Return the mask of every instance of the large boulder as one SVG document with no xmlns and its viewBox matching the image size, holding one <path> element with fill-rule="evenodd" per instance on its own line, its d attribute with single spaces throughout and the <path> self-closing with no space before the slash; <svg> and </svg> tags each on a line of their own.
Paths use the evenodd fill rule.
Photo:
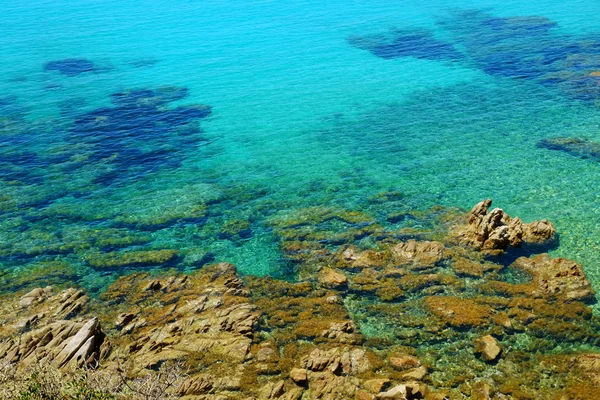
<svg viewBox="0 0 600 400">
<path fill-rule="evenodd" d="M 495 251 L 503 251 L 510 247 L 520 247 L 525 244 L 548 244 L 555 238 L 555 229 L 552 223 L 545 220 L 537 221 L 527 224 L 517 217 L 512 218 L 501 209 L 497 208 L 489 211 L 492 202 L 490 198 L 475 205 L 469 213 L 466 225 L 456 226 L 452 235 L 455 240 L 461 244 L 467 245 L 479 250 L 494 252 Z"/>
</svg>

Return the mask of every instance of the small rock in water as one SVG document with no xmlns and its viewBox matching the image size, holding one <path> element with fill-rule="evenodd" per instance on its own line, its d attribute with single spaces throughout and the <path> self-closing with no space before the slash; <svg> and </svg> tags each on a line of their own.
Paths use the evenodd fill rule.
<svg viewBox="0 0 600 400">
<path fill-rule="evenodd" d="M 323 286 L 331 288 L 341 288 L 347 285 L 347 279 L 345 275 L 331 268 L 324 268 L 321 272 L 319 276 L 319 281 Z"/>
<path fill-rule="evenodd" d="M 484 360 L 491 362 L 496 360 L 502 354 L 502 349 L 496 339 L 490 335 L 486 335 L 474 341 L 475 347 L 475 352 L 481 355 Z"/>
</svg>

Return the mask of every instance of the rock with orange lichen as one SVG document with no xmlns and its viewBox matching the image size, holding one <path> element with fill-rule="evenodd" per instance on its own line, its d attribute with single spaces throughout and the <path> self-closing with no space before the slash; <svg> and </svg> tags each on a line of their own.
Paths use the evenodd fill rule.
<svg viewBox="0 0 600 400">
<path fill-rule="evenodd" d="M 59 364 L 68 359 L 84 360 L 88 354 L 101 361 L 101 368 L 119 368 L 132 377 L 145 374 L 171 361 L 183 362 L 189 373 L 178 394 L 187 398 L 214 399 L 316 399 L 473 398 L 499 397 L 514 398 L 577 398 L 574 393 L 592 393 L 599 362 L 595 354 L 544 355 L 573 345 L 600 345 L 599 322 L 583 302 L 593 296 L 580 265 L 543 255 L 516 261 L 512 267 L 491 262 L 486 256 L 504 247 L 546 240 L 552 230 L 546 222 L 526 224 L 499 211 L 489 211 L 485 201 L 474 208 L 465 235 L 444 239 L 444 231 L 414 236 L 382 232 L 368 215 L 318 208 L 278 215 L 271 221 L 285 256 L 294 261 L 298 271 L 295 282 L 263 277 L 239 277 L 232 264 L 209 265 L 188 275 L 175 272 L 159 275 L 136 273 L 119 278 L 96 302 L 72 288 L 59 300 L 55 290 L 38 288 L 0 305 L 0 336 L 11 339 L 0 344 L 0 356 L 27 359 L 33 354 L 48 355 L 40 338 L 46 330 L 72 323 L 68 340 L 97 316 L 107 336 L 98 349 L 52 353 Z M 502 340 L 503 353 L 481 350 L 482 357 L 475 355 L 473 337 L 479 337 L 483 348 L 491 334 Z M 514 284 L 506 278 L 514 267 L 528 272 L 532 280 Z M 485 239 L 462 247 L 457 239 L 473 238 L 479 228 Z M 456 222 L 455 216 L 448 216 L 445 227 Z M 370 235 L 369 241 L 354 242 L 363 235 Z M 21 333 L 25 347 L 16 344 Z M 65 320 L 56 325 L 52 318 Z M 414 239 L 427 236 L 428 241 Z"/>
<path fill-rule="evenodd" d="M 466 224 L 455 227 L 451 236 L 451 241 L 470 246 L 483 251 L 494 252 L 505 250 L 509 247 L 520 247 L 524 244 L 550 244 L 555 238 L 555 227 L 548 220 L 536 221 L 529 224 L 524 224 L 519 217 L 512 218 L 501 209 L 497 208 L 489 211 L 492 201 L 488 199 L 476 204 L 469 213 Z"/>
<path fill-rule="evenodd" d="M 563 298 L 569 301 L 576 301 L 593 302 L 595 299 L 595 294 L 590 283 L 586 278 L 582 266 L 576 262 L 562 258 L 552 258 L 546 254 L 541 254 L 530 258 L 522 257 L 515 261 L 514 266 L 530 273 L 533 277 L 533 283 L 535 287 L 533 295 L 550 296 L 555 296 Z"/>
<path fill-rule="evenodd" d="M 402 289 L 408 292 L 419 292 L 426 295 L 431 294 L 443 293 L 449 288 L 458 289 L 464 285 L 460 280 L 453 276 L 448 274 L 434 273 L 436 274 L 426 274 L 422 273 L 420 274 L 408 274 L 399 279 L 399 284 Z"/>
<path fill-rule="evenodd" d="M 482 327 L 491 324 L 491 318 L 495 313 L 492 307 L 480 303 L 473 299 L 450 296 L 429 296 L 424 299 L 427 311 L 448 325 L 460 329 L 467 329 L 473 327 Z"/>
<path fill-rule="evenodd" d="M 268 278 L 252 278 L 248 282 L 253 294 L 254 303 L 264 313 L 258 328 L 268 330 L 270 335 L 283 345 L 300 340 L 310 340 L 316 342 L 361 343 L 362 336 L 356 326 L 351 320 L 345 307 L 338 301 L 331 301 L 332 292 L 321 289 L 316 289 L 309 283 L 296 284 L 280 281 L 273 281 Z"/>
<path fill-rule="evenodd" d="M 481 278 L 484 272 L 483 265 L 479 262 L 468 259 L 464 257 L 455 257 L 452 261 L 452 268 L 458 276 L 472 277 L 477 278 Z"/>
</svg>

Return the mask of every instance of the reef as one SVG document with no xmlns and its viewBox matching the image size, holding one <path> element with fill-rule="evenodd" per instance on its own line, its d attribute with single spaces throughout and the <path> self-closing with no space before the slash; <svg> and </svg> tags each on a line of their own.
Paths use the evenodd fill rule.
<svg viewBox="0 0 600 400">
<path fill-rule="evenodd" d="M 532 15 L 503 17 L 494 16 L 485 10 L 472 9 L 452 11 L 448 15 L 437 20 L 437 24 L 447 39 L 443 41 L 436 39 L 434 31 L 425 29 L 414 29 L 410 30 L 392 29 L 382 34 L 354 36 L 348 39 L 349 43 L 358 48 L 370 51 L 374 56 L 386 59 L 409 57 L 432 60 L 460 62 L 465 67 L 479 69 L 489 75 L 533 82 L 556 89 L 567 97 L 595 104 L 600 97 L 600 75 L 598 68 L 600 57 L 600 38 L 596 35 L 577 35 L 560 34 L 557 23 L 543 16 Z"/>
<path fill-rule="evenodd" d="M 281 249 L 295 265 L 296 280 L 241 276 L 231 263 L 209 264 L 188 274 L 175 271 L 158 274 L 140 271 L 120 277 L 96 299 L 80 289 L 43 286 L 3 296 L 0 302 L 0 361 L 21 369 L 40 361 L 61 369 L 88 367 L 133 377 L 156 374 L 169 363 L 182 363 L 187 371 L 170 390 L 174 396 L 192 399 L 504 399 L 546 398 L 595 399 L 600 385 L 600 322 L 588 306 L 596 298 L 580 264 L 541 253 L 556 240 L 555 227 L 548 221 L 525 223 L 499 209 L 489 210 L 492 201 L 484 200 L 467 213 L 435 209 L 428 211 L 443 231 L 386 230 L 365 213 L 325 208 L 313 208 L 277 214 L 268 222 L 281 240 Z M 180 255 L 177 251 L 114 251 L 89 259 L 94 267 L 157 264 L 167 266 Z M 230 238 L 248 230 L 247 221 L 231 220 L 221 226 L 224 237 Z M 328 241 L 322 238 L 337 232 L 337 239 Z M 522 247 L 535 254 L 523 256 Z"/>
<path fill-rule="evenodd" d="M 132 174 L 138 176 L 160 170 L 180 167 L 184 156 L 184 151 L 197 146 L 204 141 L 197 121 L 206 117 L 212 112 L 210 106 L 200 104 L 182 105 L 169 109 L 170 103 L 184 99 L 188 94 L 188 89 L 183 87 L 166 86 L 153 89 L 136 89 L 113 93 L 110 98 L 114 106 L 100 108 L 76 117 L 66 139 L 78 151 L 70 156 L 70 160 L 77 160 L 71 168 L 93 165 L 99 171 L 93 182 L 108 186 L 127 179 Z"/>
<path fill-rule="evenodd" d="M 420 59 L 441 60 L 455 60 L 460 59 L 464 56 L 450 44 L 440 40 L 436 39 L 432 33 L 426 30 L 398 30 L 394 29 L 384 34 L 367 36 L 357 36 L 351 37 L 347 40 L 352 46 L 369 51 L 375 56 L 387 59 L 391 59 L 403 57 L 412 57 Z"/>
</svg>

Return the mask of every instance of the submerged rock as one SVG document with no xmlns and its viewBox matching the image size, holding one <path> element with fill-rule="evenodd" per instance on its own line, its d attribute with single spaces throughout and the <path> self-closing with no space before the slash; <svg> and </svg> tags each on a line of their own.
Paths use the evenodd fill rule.
<svg viewBox="0 0 600 400">
<path fill-rule="evenodd" d="M 189 90 L 184 87 L 166 86 L 153 89 L 133 89 L 111 94 L 114 107 L 102 107 L 76 117 L 67 137 L 68 141 L 76 145 L 73 149 L 78 152 L 71 157 L 81 160 L 79 167 L 92 164 L 99 170 L 93 182 L 108 186 L 120 181 L 127 180 L 129 172 L 137 176 L 161 169 L 179 167 L 186 151 L 204 141 L 197 121 L 211 114 L 211 106 L 198 104 L 179 106 L 170 110 L 169 103 L 183 99 L 188 95 Z"/>
<path fill-rule="evenodd" d="M 556 150 L 565 152 L 571 155 L 585 159 L 590 159 L 596 161 L 600 161 L 600 143 L 595 142 L 584 138 L 560 137 L 554 137 L 541 140 L 537 144 L 538 147 L 545 148 L 551 150 Z"/>
<path fill-rule="evenodd" d="M 87 261 L 89 265 L 96 269 L 107 269 L 120 268 L 128 266 L 134 267 L 136 266 L 165 265 L 177 258 L 179 251 L 177 250 L 158 250 L 136 251 L 122 252 L 102 253 L 93 255 L 88 257 Z"/>
<path fill-rule="evenodd" d="M 578 301 L 591 302 L 595 301 L 595 294 L 590 282 L 586 278 L 582 266 L 576 262 L 562 258 L 551 258 L 546 254 L 541 254 L 530 258 L 522 257 L 516 260 L 514 264 L 517 268 L 522 269 L 530 273 L 533 277 L 534 286 L 536 286 L 535 295 L 550 296 L 556 296 L 568 301 Z"/>
<path fill-rule="evenodd" d="M 79 75 L 88 72 L 92 72 L 96 70 L 96 67 L 92 61 L 85 59 L 79 59 L 74 58 L 70 59 L 57 60 L 48 62 L 44 65 L 44 71 L 57 71 L 63 75 L 71 77 Z"/>
<path fill-rule="evenodd" d="M 432 32 L 425 30 L 391 30 L 390 32 L 381 35 L 363 36 L 355 36 L 348 39 L 349 43 L 355 47 L 370 51 L 374 55 L 381 58 L 390 59 L 402 57 L 412 57 L 421 59 L 442 60 L 453 60 L 460 59 L 464 56 L 449 43 L 440 40 L 435 37 Z"/>
</svg>

